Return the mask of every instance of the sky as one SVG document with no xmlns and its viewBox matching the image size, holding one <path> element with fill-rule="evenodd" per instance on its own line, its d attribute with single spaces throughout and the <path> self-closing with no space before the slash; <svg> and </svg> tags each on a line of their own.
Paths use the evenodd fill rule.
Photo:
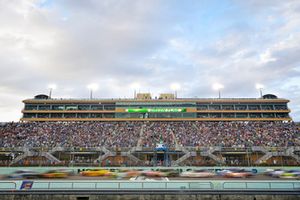
<svg viewBox="0 0 300 200">
<path fill-rule="evenodd" d="M 38 94 L 49 94 L 49 84 L 56 84 L 57 88 L 52 91 L 52 98 L 89 98 L 89 90 L 86 86 L 92 83 L 100 85 L 98 90 L 94 91 L 94 98 L 132 98 L 135 90 L 139 92 L 150 92 L 153 97 L 163 93 L 173 92 L 170 86 L 176 84 L 181 87 L 176 89 L 178 97 L 218 98 L 218 92 L 211 88 L 214 83 L 222 84 L 221 96 L 225 98 L 259 98 L 260 94 L 255 86 L 258 82 L 263 85 L 263 94 L 274 94 L 281 98 L 289 99 L 292 119 L 300 122 L 300 0 L 294 0 L 169 0 L 0 0 L 0 69 L 1 73 L 0 86 L 0 121 L 18 121 L 21 116 L 21 111 L 24 106 L 22 100 L 32 98 Z"/>
</svg>

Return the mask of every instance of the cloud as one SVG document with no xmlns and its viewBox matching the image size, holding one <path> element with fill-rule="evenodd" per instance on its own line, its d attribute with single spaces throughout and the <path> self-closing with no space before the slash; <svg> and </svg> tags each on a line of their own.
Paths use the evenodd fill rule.
<svg viewBox="0 0 300 200">
<path fill-rule="evenodd" d="M 29 0 L 0 0 L 0 67 L 2 76 L 0 80 L 1 101 L 0 110 L 0 121 L 18 120 L 22 105 L 21 100 L 42 93 L 48 93 L 47 85 L 54 82 L 59 86 L 53 93 L 53 97 L 66 97 L 85 98 L 90 94 L 85 85 L 92 83 L 98 83 L 100 87 L 95 93 L 96 97 L 116 98 L 133 96 L 132 83 L 139 83 L 139 90 L 156 94 L 163 92 L 171 92 L 170 84 L 175 82 L 181 85 L 178 97 L 216 97 L 217 93 L 210 88 L 215 81 L 223 84 L 222 97 L 259 97 L 259 92 L 254 88 L 257 82 L 265 85 L 264 92 L 277 94 L 281 97 L 291 99 L 290 105 L 294 119 L 300 121 L 299 95 L 297 83 L 300 70 L 300 28 L 300 1 L 261 1 L 257 0 L 247 1 L 195 1 L 184 2 L 167 0 L 139 1 L 102 0 L 104 1 L 90 0 L 83 1 L 75 0 Z"/>
</svg>

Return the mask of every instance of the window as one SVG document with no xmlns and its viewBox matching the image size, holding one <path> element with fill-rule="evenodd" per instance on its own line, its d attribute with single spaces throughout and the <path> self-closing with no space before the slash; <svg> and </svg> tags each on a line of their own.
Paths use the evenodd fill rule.
<svg viewBox="0 0 300 200">
<path fill-rule="evenodd" d="M 91 118 L 102 118 L 102 114 L 100 113 L 92 113 L 90 114 Z"/>
<path fill-rule="evenodd" d="M 258 105 L 248 105 L 248 109 L 251 110 L 260 110 L 260 106 Z"/>
<path fill-rule="evenodd" d="M 40 105 L 38 106 L 39 110 L 50 110 L 50 105 Z"/>
<path fill-rule="evenodd" d="M 211 113 L 209 114 L 210 118 L 221 118 L 221 113 Z"/>
<path fill-rule="evenodd" d="M 65 110 L 77 110 L 78 109 L 77 105 L 66 105 L 65 108 Z"/>
<path fill-rule="evenodd" d="M 103 110 L 103 105 L 91 105 L 91 110 Z"/>
<path fill-rule="evenodd" d="M 251 113 L 249 114 L 250 118 L 261 118 L 261 114 L 259 113 Z"/>
<path fill-rule="evenodd" d="M 38 113 L 37 116 L 39 118 L 49 118 L 49 114 L 47 113 Z"/>
<path fill-rule="evenodd" d="M 206 105 L 197 105 L 197 110 L 208 110 L 208 106 Z"/>
<path fill-rule="evenodd" d="M 197 116 L 199 118 L 208 118 L 209 116 L 209 114 L 207 113 L 198 113 Z"/>
<path fill-rule="evenodd" d="M 235 118 L 234 113 L 223 113 L 223 117 L 226 118 L 234 118 L 234 116 Z"/>
<path fill-rule="evenodd" d="M 78 110 L 90 110 L 90 105 L 78 105 Z"/>
<path fill-rule="evenodd" d="M 274 106 L 276 110 L 287 110 L 288 109 L 286 105 L 276 105 Z"/>
<path fill-rule="evenodd" d="M 76 118 L 76 114 L 74 113 L 65 113 L 64 116 L 64 118 Z"/>
<path fill-rule="evenodd" d="M 273 106 L 271 105 L 262 105 L 262 110 L 273 110 Z"/>
<path fill-rule="evenodd" d="M 32 113 L 24 113 L 23 118 L 36 118 L 36 114 Z"/>
<path fill-rule="evenodd" d="M 63 105 L 53 105 L 52 108 L 52 110 L 64 110 L 65 108 L 65 106 Z"/>
<path fill-rule="evenodd" d="M 25 110 L 37 110 L 37 105 L 27 105 L 29 104 L 25 105 Z"/>
<path fill-rule="evenodd" d="M 246 113 L 236 113 L 236 118 L 247 118 L 248 116 L 248 114 Z"/>
<path fill-rule="evenodd" d="M 63 116 L 63 114 L 61 113 L 51 113 L 50 116 L 50 118 L 62 118 Z"/>
<path fill-rule="evenodd" d="M 225 110 L 234 110 L 234 106 L 232 105 L 222 105 L 222 109 Z"/>
<path fill-rule="evenodd" d="M 235 109 L 238 110 L 247 110 L 247 105 L 235 105 Z"/>
<path fill-rule="evenodd" d="M 77 116 L 79 118 L 89 118 L 89 113 L 78 113 Z"/>
<path fill-rule="evenodd" d="M 209 105 L 209 110 L 220 110 L 221 108 L 221 106 L 219 105 Z"/>
</svg>

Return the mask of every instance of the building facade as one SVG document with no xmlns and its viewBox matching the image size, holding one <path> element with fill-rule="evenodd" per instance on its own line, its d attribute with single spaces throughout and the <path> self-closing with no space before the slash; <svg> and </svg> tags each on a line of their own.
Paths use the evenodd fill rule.
<svg viewBox="0 0 300 200">
<path fill-rule="evenodd" d="M 26 105 L 22 111 L 23 115 L 20 121 L 292 121 L 291 117 L 289 116 L 290 110 L 287 105 L 290 100 L 279 98 L 275 95 L 269 94 L 265 95 L 261 98 L 178 98 L 171 94 L 162 94 L 157 98 L 152 98 L 149 93 L 141 93 L 130 99 L 56 99 L 50 98 L 46 95 L 38 95 L 31 99 L 27 99 L 22 102 Z"/>
</svg>

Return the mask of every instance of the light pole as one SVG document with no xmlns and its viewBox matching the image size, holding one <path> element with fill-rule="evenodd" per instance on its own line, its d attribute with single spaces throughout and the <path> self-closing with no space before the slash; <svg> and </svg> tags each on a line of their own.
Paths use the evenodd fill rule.
<svg viewBox="0 0 300 200">
<path fill-rule="evenodd" d="M 138 91 L 140 87 L 140 83 L 138 82 L 132 82 L 134 83 L 130 84 L 130 88 L 134 90 L 134 99 L 138 98 L 137 97 L 137 89 Z"/>
<path fill-rule="evenodd" d="M 52 92 L 53 90 L 57 88 L 56 84 L 50 84 L 48 85 L 49 91 L 49 97 L 51 100 Z"/>
<path fill-rule="evenodd" d="M 225 88 L 224 87 L 222 84 L 218 83 L 214 83 L 213 85 L 213 89 L 217 91 L 218 91 L 218 97 L 220 100 L 221 96 L 221 89 Z"/>
<path fill-rule="evenodd" d="M 98 89 L 98 85 L 94 83 L 90 84 L 86 87 L 90 90 L 90 99 L 93 99 L 93 91 L 96 91 Z"/>
<path fill-rule="evenodd" d="M 177 91 L 180 90 L 181 87 L 179 83 L 172 83 L 170 86 L 170 87 L 174 92 L 174 97 L 176 100 L 177 96 Z"/>
<path fill-rule="evenodd" d="M 256 85 L 256 89 L 258 89 L 260 93 L 260 96 L 262 99 L 263 95 L 262 90 L 264 89 L 264 85 L 257 83 Z"/>
</svg>

